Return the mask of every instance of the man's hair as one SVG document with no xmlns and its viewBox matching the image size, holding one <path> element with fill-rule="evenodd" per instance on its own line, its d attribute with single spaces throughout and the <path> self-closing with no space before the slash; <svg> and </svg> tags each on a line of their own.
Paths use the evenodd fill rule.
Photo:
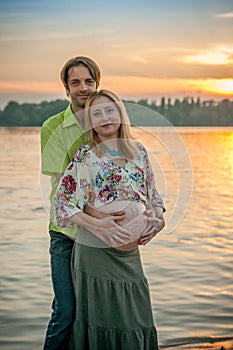
<svg viewBox="0 0 233 350">
<path fill-rule="evenodd" d="M 101 76 L 101 72 L 100 69 L 96 63 L 91 59 L 87 57 L 83 56 L 78 56 L 68 60 L 63 67 L 60 74 L 61 79 L 66 90 L 67 88 L 68 90 L 68 77 L 69 71 L 72 67 L 76 67 L 80 65 L 83 65 L 88 68 L 89 71 L 92 77 L 96 83 L 96 89 L 99 85 L 100 80 Z"/>
</svg>

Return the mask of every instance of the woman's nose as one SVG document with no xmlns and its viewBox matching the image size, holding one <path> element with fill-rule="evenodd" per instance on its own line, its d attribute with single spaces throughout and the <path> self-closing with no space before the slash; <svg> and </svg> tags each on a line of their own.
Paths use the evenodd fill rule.
<svg viewBox="0 0 233 350">
<path fill-rule="evenodd" d="M 102 120 L 108 120 L 108 116 L 106 112 L 104 110 L 101 112 L 102 116 Z"/>
</svg>

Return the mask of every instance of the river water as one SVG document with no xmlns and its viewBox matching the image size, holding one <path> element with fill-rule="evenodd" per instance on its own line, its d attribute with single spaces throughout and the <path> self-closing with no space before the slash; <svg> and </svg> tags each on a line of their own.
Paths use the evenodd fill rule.
<svg viewBox="0 0 233 350">
<path fill-rule="evenodd" d="M 148 128 L 134 129 L 137 136 L 147 147 L 156 176 L 157 187 L 164 199 L 167 207 L 165 229 L 146 246 L 141 248 L 144 269 L 150 284 L 152 303 L 160 344 L 165 345 L 179 344 L 180 338 L 193 343 L 203 337 L 233 337 L 233 201 L 232 197 L 233 179 L 233 128 Z M 0 293 L 1 298 L 0 315 L 1 324 L 0 333 L 0 346 L 2 350 L 32 350 L 41 349 L 47 323 L 49 319 L 52 296 L 49 261 L 49 240 L 47 231 L 48 221 L 48 200 L 49 186 L 46 177 L 40 176 L 40 128 L 2 128 L 0 130 L 0 192 L 1 196 L 0 217 L 1 240 L 0 245 L 1 280 Z"/>
</svg>

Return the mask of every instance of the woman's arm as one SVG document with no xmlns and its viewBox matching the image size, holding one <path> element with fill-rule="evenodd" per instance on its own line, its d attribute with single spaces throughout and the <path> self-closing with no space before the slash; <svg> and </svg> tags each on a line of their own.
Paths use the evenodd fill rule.
<svg viewBox="0 0 233 350">
<path fill-rule="evenodd" d="M 130 243 L 134 239 L 133 234 L 117 224 L 117 221 L 125 218 L 125 214 L 121 214 L 115 215 L 116 214 L 106 216 L 101 218 L 97 218 L 89 215 L 83 212 L 80 212 L 68 218 L 67 221 L 78 225 L 83 226 L 94 234 L 110 246 L 115 247 L 123 245 Z"/>
<path fill-rule="evenodd" d="M 139 244 L 144 245 L 146 244 L 156 235 L 164 228 L 165 224 L 164 215 L 162 214 L 166 211 L 163 201 L 156 188 L 155 183 L 154 174 L 147 154 L 146 156 L 146 187 L 147 191 L 148 209 L 145 213 L 148 219 L 148 225 L 145 231 L 140 239 Z"/>
<path fill-rule="evenodd" d="M 117 215 L 108 215 L 106 218 L 99 214 L 97 215 L 98 211 L 89 208 L 89 215 L 84 212 L 88 202 L 88 193 L 92 193 L 93 189 L 87 166 L 83 166 L 82 158 L 82 154 L 80 154 L 80 158 L 76 157 L 69 165 L 59 183 L 56 195 L 54 198 L 55 210 L 55 218 L 57 226 L 62 227 L 77 224 L 85 227 L 101 239 L 111 246 L 117 246 L 129 243 L 133 238 L 131 233 L 117 224 L 117 221 L 124 219 L 124 214 L 120 213 Z"/>
<path fill-rule="evenodd" d="M 84 212 L 89 215 L 96 218 L 101 219 L 106 217 L 109 216 L 109 213 L 106 213 L 102 211 L 100 211 L 91 206 L 87 203 L 84 209 Z M 110 213 L 113 215 L 117 217 L 117 216 L 125 214 L 125 212 L 123 211 L 117 211 L 119 212 Z M 121 217 L 119 220 L 120 220 L 123 218 Z"/>
</svg>

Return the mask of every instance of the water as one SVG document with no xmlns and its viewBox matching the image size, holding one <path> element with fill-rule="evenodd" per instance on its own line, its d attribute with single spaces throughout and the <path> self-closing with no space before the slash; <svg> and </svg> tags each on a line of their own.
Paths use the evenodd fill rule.
<svg viewBox="0 0 233 350">
<path fill-rule="evenodd" d="M 150 283 L 152 302 L 160 344 L 177 344 L 182 337 L 187 342 L 197 342 L 204 337 L 233 337 L 233 234 L 232 220 L 233 208 L 232 192 L 233 184 L 233 128 L 177 128 L 178 132 L 164 129 L 142 128 L 136 132 L 140 139 L 149 148 L 151 160 L 156 172 L 157 186 L 165 198 L 167 210 L 166 216 L 167 226 L 153 241 L 141 250 L 145 271 Z M 40 157 L 39 140 L 40 128 L 0 128 L 0 192 L 1 196 L 0 221 L 1 243 L 0 242 L 1 280 L 0 294 L 1 298 L 0 315 L 1 322 L 0 335 L 0 347 L 4 350 L 32 350 L 41 349 L 46 327 L 50 314 L 50 306 L 52 299 L 48 248 L 49 242 L 47 230 L 48 216 L 44 207 L 48 193 L 40 177 Z"/>
</svg>

